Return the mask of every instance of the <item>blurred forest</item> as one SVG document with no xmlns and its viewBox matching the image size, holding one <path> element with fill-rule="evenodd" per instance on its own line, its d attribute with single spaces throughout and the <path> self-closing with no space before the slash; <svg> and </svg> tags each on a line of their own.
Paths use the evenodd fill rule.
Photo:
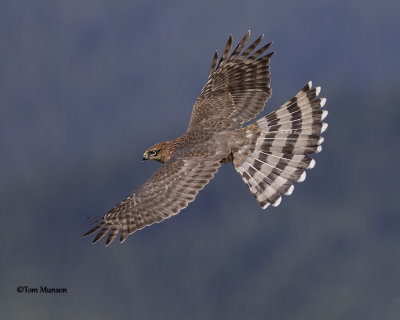
<svg viewBox="0 0 400 320">
<path fill-rule="evenodd" d="M 0 210 L 1 214 L 0 317 L 4 319 L 294 319 L 400 319 L 400 213 L 397 204 L 400 176 L 398 167 L 400 122 L 399 91 L 399 2 L 394 0 L 217 1 L 61 0 L 16 1 L 2 0 L 0 7 Z M 271 62 L 273 95 L 262 115 L 287 101 L 310 80 L 322 87 L 321 97 L 327 97 L 328 123 L 323 152 L 315 156 L 317 166 L 308 172 L 306 181 L 295 185 L 294 195 L 284 198 L 279 207 L 262 210 L 231 165 L 224 165 L 214 179 L 182 213 L 164 222 L 137 232 L 122 245 L 117 242 L 106 248 L 103 242 L 92 246 L 90 238 L 80 238 L 87 230 L 85 216 L 102 215 L 142 183 L 158 168 L 160 164 L 140 161 L 144 150 L 156 142 L 177 137 L 186 130 L 194 100 L 205 83 L 214 50 L 222 51 L 229 34 L 238 42 L 249 28 L 253 39 L 264 32 L 264 43 L 274 41 L 272 49 L 277 51 Z M 33 294 L 16 292 L 19 285 L 67 288 L 67 294 Z"/>
</svg>

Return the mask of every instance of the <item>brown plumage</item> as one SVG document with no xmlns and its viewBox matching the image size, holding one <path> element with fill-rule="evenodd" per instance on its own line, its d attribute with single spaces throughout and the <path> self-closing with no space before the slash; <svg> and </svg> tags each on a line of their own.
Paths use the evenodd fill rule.
<svg viewBox="0 0 400 320">
<path fill-rule="evenodd" d="M 321 151 L 323 138 L 319 136 L 328 126 L 322 122 L 328 112 L 320 110 L 327 100 L 318 98 L 320 88 L 311 88 L 311 81 L 294 97 L 282 106 L 268 115 L 243 128 L 242 124 L 258 116 L 271 94 L 269 65 L 270 59 L 274 53 L 264 54 L 271 44 L 269 43 L 254 52 L 264 36 L 258 38 L 244 50 L 250 35 L 249 30 L 231 54 L 232 42 L 231 35 L 218 62 L 218 52 L 214 54 L 207 83 L 202 90 L 194 105 L 187 132 L 176 139 L 156 144 L 144 152 L 143 160 L 155 160 L 164 164 L 151 178 L 110 211 L 103 217 L 93 222 L 94 226 L 85 236 L 99 231 L 93 241 L 95 243 L 107 233 L 106 245 L 112 242 L 120 232 L 120 242 L 125 241 L 128 236 L 137 230 L 175 215 L 188 205 L 215 174 L 222 162 L 231 162 L 260 204 L 263 209 L 271 204 L 276 207 L 281 202 L 281 194 L 291 194 L 293 190 L 292 181 L 303 181 L 305 177 L 305 169 L 312 168 L 316 162 L 307 155 Z"/>
</svg>

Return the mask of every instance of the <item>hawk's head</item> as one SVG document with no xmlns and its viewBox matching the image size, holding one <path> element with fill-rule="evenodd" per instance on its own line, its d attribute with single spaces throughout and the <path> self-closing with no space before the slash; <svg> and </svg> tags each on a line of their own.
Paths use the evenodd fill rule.
<svg viewBox="0 0 400 320">
<path fill-rule="evenodd" d="M 146 160 L 155 160 L 159 162 L 164 163 L 169 160 L 171 154 L 171 150 L 169 149 L 170 145 L 169 141 L 165 142 L 158 143 L 151 147 L 147 149 L 143 155 L 143 161 Z"/>
</svg>

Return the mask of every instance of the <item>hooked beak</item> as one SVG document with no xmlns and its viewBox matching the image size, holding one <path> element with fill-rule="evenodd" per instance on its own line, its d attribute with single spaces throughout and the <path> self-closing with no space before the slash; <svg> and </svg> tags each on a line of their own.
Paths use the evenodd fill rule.
<svg viewBox="0 0 400 320">
<path fill-rule="evenodd" d="M 145 162 L 143 161 L 148 160 L 148 157 L 146 153 L 143 155 L 142 161 Z"/>
</svg>

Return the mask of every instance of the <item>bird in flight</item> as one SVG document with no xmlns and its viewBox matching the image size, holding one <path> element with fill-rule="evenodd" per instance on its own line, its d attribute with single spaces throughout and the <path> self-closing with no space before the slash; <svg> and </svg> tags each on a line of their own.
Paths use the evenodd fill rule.
<svg viewBox="0 0 400 320">
<path fill-rule="evenodd" d="M 158 143 L 146 150 L 142 160 L 156 160 L 164 165 L 140 187 L 102 217 L 91 223 L 95 226 L 83 236 L 98 232 L 93 241 L 94 244 L 107 234 L 106 245 L 110 244 L 120 232 L 119 241 L 124 242 L 128 236 L 136 231 L 177 214 L 188 205 L 213 177 L 222 163 L 231 162 L 262 208 L 279 205 L 281 201 L 281 194 L 290 195 L 294 190 L 293 182 L 303 182 L 306 175 L 305 169 L 312 169 L 316 162 L 308 155 L 321 152 L 321 145 L 324 139 L 320 135 L 327 129 L 327 123 L 322 122 L 329 112 L 321 109 L 326 102 L 326 98 L 319 98 L 320 87 L 312 88 L 311 80 L 292 98 L 280 107 L 263 117 L 243 127 L 243 124 L 255 118 L 263 109 L 265 104 L 271 96 L 269 62 L 275 52 L 266 53 L 271 44 L 269 43 L 256 50 L 263 37 L 259 37 L 245 49 L 250 36 L 249 30 L 232 52 L 232 36 L 229 37 L 220 60 L 216 51 L 214 55 L 207 82 L 195 102 L 187 131 L 181 136 L 173 140 Z"/>
</svg>

